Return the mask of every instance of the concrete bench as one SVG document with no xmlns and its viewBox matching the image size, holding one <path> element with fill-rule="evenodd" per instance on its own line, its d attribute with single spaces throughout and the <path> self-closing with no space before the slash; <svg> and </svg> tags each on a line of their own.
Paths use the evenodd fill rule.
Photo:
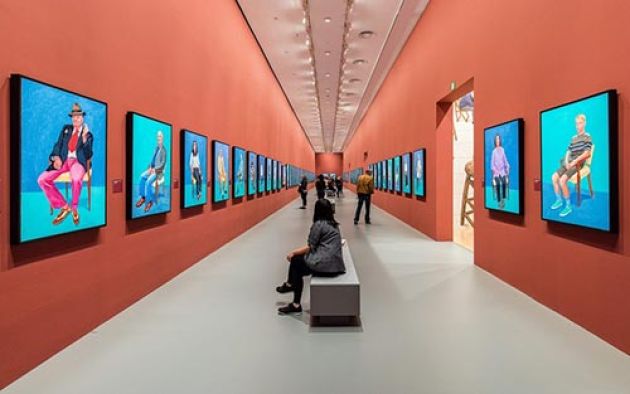
<svg viewBox="0 0 630 394">
<path fill-rule="evenodd" d="M 346 273 L 333 278 L 325 277 L 312 277 L 310 284 L 310 303 L 311 325 L 322 324 L 348 324 L 355 325 L 359 324 L 360 308 L 360 283 L 350 252 L 347 242 L 343 239 L 342 250 Z"/>
</svg>

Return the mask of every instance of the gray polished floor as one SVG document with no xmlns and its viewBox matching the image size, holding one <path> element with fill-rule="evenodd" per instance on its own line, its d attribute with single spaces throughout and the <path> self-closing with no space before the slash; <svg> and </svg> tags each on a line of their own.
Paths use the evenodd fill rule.
<svg viewBox="0 0 630 394">
<path fill-rule="evenodd" d="M 304 243 L 312 212 L 296 209 L 297 202 L 286 207 L 65 350 L 7 388 L 3 393 L 58 393 L 62 394 L 137 393 L 464 393 L 630 393 L 630 357 L 472 265 L 472 255 L 452 243 L 436 243 L 376 208 L 371 226 L 351 225 L 355 198 L 349 193 L 336 204 L 343 234 L 348 240 L 362 285 L 362 328 L 309 328 L 307 312 L 299 317 L 278 316 L 275 311 L 279 302 L 289 298 L 275 294 L 273 287 L 283 281 L 287 266 L 284 256 L 289 249 Z"/>
</svg>

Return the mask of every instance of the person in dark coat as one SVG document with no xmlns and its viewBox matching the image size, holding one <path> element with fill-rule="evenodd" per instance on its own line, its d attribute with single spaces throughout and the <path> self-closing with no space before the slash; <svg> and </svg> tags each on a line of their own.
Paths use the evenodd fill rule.
<svg viewBox="0 0 630 394">
<path fill-rule="evenodd" d="M 303 287 L 303 277 L 309 275 L 325 277 L 335 277 L 345 272 L 342 249 L 342 240 L 338 224 L 335 220 L 331 202 L 325 198 L 316 201 L 312 225 L 309 232 L 307 245 L 291 252 L 286 256 L 289 263 L 288 280 L 276 288 L 277 293 L 294 293 L 293 302 L 277 310 L 280 314 L 298 313 L 302 311 L 301 304 L 301 298 Z"/>
<path fill-rule="evenodd" d="M 323 174 L 319 174 L 317 181 L 315 182 L 315 186 L 317 194 L 317 199 L 323 199 L 325 196 L 325 191 L 326 185 Z"/>
<path fill-rule="evenodd" d="M 72 124 L 64 125 L 48 157 L 49 163 L 48 167 L 38 178 L 38 183 L 53 209 L 59 209 L 58 215 L 53 220 L 53 225 L 57 225 L 63 222 L 67 216 L 71 213 L 75 226 L 79 224 L 79 216 L 78 205 L 82 188 L 84 176 L 89 171 L 88 162 L 92 157 L 93 136 L 84 120 L 86 114 L 78 103 L 74 103 L 68 116 L 72 118 Z M 70 204 L 67 202 L 53 182 L 64 173 L 70 173 L 72 197 Z"/>
</svg>

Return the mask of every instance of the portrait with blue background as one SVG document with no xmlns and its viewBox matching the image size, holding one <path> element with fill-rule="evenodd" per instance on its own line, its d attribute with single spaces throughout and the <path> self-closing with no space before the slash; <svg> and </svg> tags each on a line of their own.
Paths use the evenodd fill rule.
<svg viewBox="0 0 630 394">
<path fill-rule="evenodd" d="M 233 194 L 234 198 L 240 198 L 245 195 L 246 179 L 246 151 L 243 149 L 234 146 L 233 151 L 233 170 L 234 174 L 233 187 Z"/>
<path fill-rule="evenodd" d="M 411 174 L 410 163 L 410 153 L 406 153 L 402 155 L 402 187 L 403 193 L 407 194 L 411 194 L 411 179 L 410 172 Z"/>
<path fill-rule="evenodd" d="M 266 181 L 266 157 L 262 155 L 258 155 L 258 193 L 262 193 L 265 191 Z"/>
<path fill-rule="evenodd" d="M 171 125 L 136 113 L 128 113 L 130 129 L 128 136 L 131 163 L 126 164 L 129 166 L 130 186 L 127 191 L 130 217 L 132 219 L 169 212 L 171 207 L 172 129 Z M 157 161 L 159 157 L 165 159 L 163 167 Z M 158 141 L 161 137 L 163 147 L 159 147 Z M 138 205 L 140 201 L 144 201 L 142 205 Z"/>
<path fill-rule="evenodd" d="M 381 169 L 381 190 L 385 190 L 387 187 L 387 167 L 384 161 L 379 162 Z"/>
<path fill-rule="evenodd" d="M 228 200 L 230 196 L 230 173 L 229 169 L 230 157 L 230 149 L 228 144 L 215 140 L 213 142 L 213 203 L 222 202 Z"/>
<path fill-rule="evenodd" d="M 12 176 L 18 177 L 19 190 L 12 191 L 12 198 L 17 198 L 19 202 L 19 211 L 14 211 L 12 241 L 16 243 L 31 241 L 56 235 L 104 226 L 106 222 L 107 134 L 107 103 L 96 100 L 15 74 L 11 79 L 12 106 L 16 104 L 19 118 L 18 130 L 14 130 L 15 136 L 11 141 L 15 144 L 19 143 L 19 162 L 14 162 L 11 166 L 15 171 Z M 88 159 L 91 166 L 84 175 L 77 206 L 79 221 L 76 225 L 70 217 L 57 224 L 52 223 L 59 211 L 55 210 L 38 183 L 38 179 L 51 165 L 50 158 L 53 148 L 67 126 L 72 131 L 72 119 L 69 115 L 76 102 L 84 113 L 83 120 L 92 136 L 92 156 Z M 54 186 L 69 206 L 74 197 L 69 171 L 52 181 Z"/>
<path fill-rule="evenodd" d="M 484 201 L 486 209 L 496 210 L 516 214 L 522 214 L 522 168 L 521 145 L 523 129 L 523 119 L 517 119 L 484 129 Z"/>
<path fill-rule="evenodd" d="M 400 192 L 401 190 L 401 160 L 400 156 L 396 156 L 394 159 L 394 188 L 396 192 Z"/>
<path fill-rule="evenodd" d="M 273 160 L 272 169 L 272 190 L 274 190 L 278 189 L 278 162 L 275 160 Z"/>
<path fill-rule="evenodd" d="M 425 170 L 425 153 L 425 149 L 420 149 L 413 152 L 413 179 L 414 195 L 418 197 L 425 197 L 425 177 L 426 179 Z"/>
<path fill-rule="evenodd" d="M 248 152 L 248 158 L 247 162 L 248 172 L 248 187 L 247 191 L 248 195 L 255 195 L 257 191 L 257 154 L 253 152 Z"/>
<path fill-rule="evenodd" d="M 389 191 L 393 191 L 394 187 L 394 182 L 393 178 L 394 174 L 393 169 L 393 160 L 391 159 L 387 159 L 387 188 Z"/>
<path fill-rule="evenodd" d="M 188 130 L 182 130 L 182 140 L 180 145 L 181 171 L 182 182 L 181 195 L 182 207 L 186 208 L 207 204 L 207 195 L 208 141 L 207 137 Z M 193 152 L 193 145 L 196 145 L 196 152 Z"/>
<path fill-rule="evenodd" d="M 541 154 L 541 173 L 542 189 L 541 197 L 542 219 L 607 231 L 612 231 L 612 208 L 613 198 L 611 190 L 611 168 L 613 164 L 611 148 L 611 138 L 615 137 L 612 133 L 616 133 L 616 91 L 607 91 L 544 111 L 540 114 Z M 554 175 L 565 165 L 564 159 L 570 146 L 576 147 L 574 137 L 579 136 L 577 130 L 582 124 L 587 137 L 586 142 L 590 141 L 590 153 L 586 159 L 574 167 L 576 174 L 565 174 L 567 188 L 569 192 L 569 199 L 565 198 L 560 186 L 560 193 L 556 194 L 553 182 Z M 584 145 L 576 153 L 582 152 L 586 149 Z M 584 133 L 581 137 L 584 144 Z"/>
<path fill-rule="evenodd" d="M 266 167 L 267 172 L 266 177 L 266 191 L 269 192 L 272 190 L 272 186 L 273 178 L 272 174 L 273 168 L 273 161 L 271 158 L 267 158 Z"/>
</svg>

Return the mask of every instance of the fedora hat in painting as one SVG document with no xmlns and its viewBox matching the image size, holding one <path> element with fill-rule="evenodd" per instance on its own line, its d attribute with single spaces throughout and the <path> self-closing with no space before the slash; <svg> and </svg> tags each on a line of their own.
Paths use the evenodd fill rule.
<svg viewBox="0 0 630 394">
<path fill-rule="evenodd" d="M 81 104 L 75 103 L 74 102 L 71 112 L 67 115 L 71 117 L 77 115 L 85 116 L 86 114 L 87 113 L 83 111 L 80 105 Z"/>
</svg>

